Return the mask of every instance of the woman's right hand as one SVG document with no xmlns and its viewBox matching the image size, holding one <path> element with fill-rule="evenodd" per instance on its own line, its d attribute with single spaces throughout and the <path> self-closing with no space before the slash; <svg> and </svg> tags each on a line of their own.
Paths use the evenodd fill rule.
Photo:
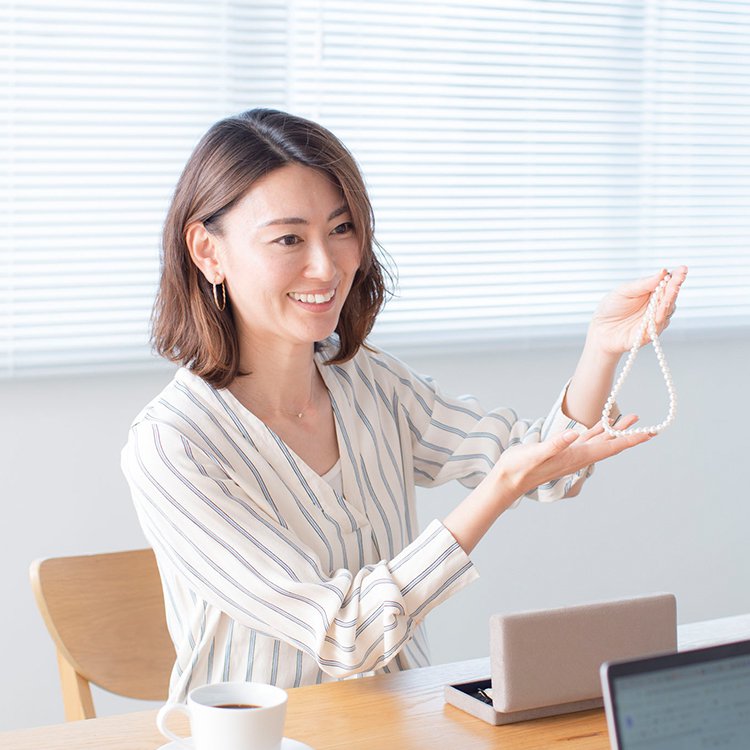
<svg viewBox="0 0 750 750">
<path fill-rule="evenodd" d="M 572 430 L 559 433 L 539 443 L 514 445 L 503 453 L 491 473 L 495 475 L 502 512 L 520 497 L 538 487 L 557 478 L 569 475 L 653 438 L 653 433 L 641 433 L 612 437 L 605 433 L 600 421 L 595 426 L 580 434 Z M 618 429 L 627 429 L 637 421 L 636 415 L 627 415 L 618 420 Z"/>
</svg>

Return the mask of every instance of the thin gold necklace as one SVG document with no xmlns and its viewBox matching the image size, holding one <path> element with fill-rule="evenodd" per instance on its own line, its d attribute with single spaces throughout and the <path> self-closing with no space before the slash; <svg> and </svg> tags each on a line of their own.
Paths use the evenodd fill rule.
<svg viewBox="0 0 750 750">
<path fill-rule="evenodd" d="M 299 419 L 303 418 L 305 413 L 310 407 L 312 405 L 314 394 L 314 377 L 311 386 L 310 395 L 305 405 L 301 411 L 297 412 L 287 412 L 282 412 L 290 416 L 295 416 Z"/>
<path fill-rule="evenodd" d="M 273 410 L 278 413 L 288 416 L 295 417 L 298 419 L 302 419 L 307 411 L 309 410 L 315 398 L 315 385 L 317 370 L 314 369 L 312 375 L 310 390 L 310 394 L 305 404 L 301 410 L 290 411 L 286 409 L 274 407 Z M 257 403 L 259 401 L 256 395 L 252 400 Z"/>
</svg>

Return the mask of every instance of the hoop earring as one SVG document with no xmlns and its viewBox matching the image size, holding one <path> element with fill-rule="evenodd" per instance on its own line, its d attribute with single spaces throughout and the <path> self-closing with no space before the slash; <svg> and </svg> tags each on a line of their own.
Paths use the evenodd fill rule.
<svg viewBox="0 0 750 750">
<path fill-rule="evenodd" d="M 217 284 L 215 281 L 212 285 L 213 289 L 213 295 L 216 308 L 220 311 L 224 311 L 226 307 L 226 292 L 224 282 L 220 281 L 218 285 L 221 289 L 222 295 L 222 301 L 220 305 L 217 291 Z"/>
</svg>

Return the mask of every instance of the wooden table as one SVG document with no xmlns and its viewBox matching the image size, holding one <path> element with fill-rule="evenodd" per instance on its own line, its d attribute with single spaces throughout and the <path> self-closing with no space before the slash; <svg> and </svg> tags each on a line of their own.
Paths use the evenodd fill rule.
<svg viewBox="0 0 750 750">
<path fill-rule="evenodd" d="M 493 727 L 444 702 L 442 689 L 445 684 L 482 678 L 489 675 L 489 661 L 485 658 L 386 675 L 299 688 L 290 690 L 285 734 L 308 744 L 315 750 L 437 750 L 441 748 L 523 750 L 558 747 L 567 750 L 608 750 L 609 744 L 604 714 L 598 710 L 498 727 Z M 166 742 L 155 728 L 155 710 L 26 730 L 0 733 L 0 749 L 5 750 L 155 750 Z M 750 615 L 745 615 L 679 627 L 679 643 L 681 649 L 750 638 Z M 174 716 L 174 727 L 180 732 L 181 717 Z"/>
</svg>

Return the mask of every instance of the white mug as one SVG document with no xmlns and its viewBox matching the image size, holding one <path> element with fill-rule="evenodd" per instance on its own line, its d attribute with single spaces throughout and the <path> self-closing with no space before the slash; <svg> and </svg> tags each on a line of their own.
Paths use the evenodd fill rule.
<svg viewBox="0 0 750 750">
<path fill-rule="evenodd" d="M 192 750 L 280 750 L 282 740 L 287 701 L 287 694 L 283 689 L 266 684 L 242 682 L 225 682 L 201 686 L 188 693 L 187 704 L 167 703 L 159 710 L 156 725 L 162 734 L 182 747 Z M 192 743 L 170 731 L 166 726 L 166 718 L 174 711 L 181 711 L 189 716 L 192 736 Z"/>
</svg>

